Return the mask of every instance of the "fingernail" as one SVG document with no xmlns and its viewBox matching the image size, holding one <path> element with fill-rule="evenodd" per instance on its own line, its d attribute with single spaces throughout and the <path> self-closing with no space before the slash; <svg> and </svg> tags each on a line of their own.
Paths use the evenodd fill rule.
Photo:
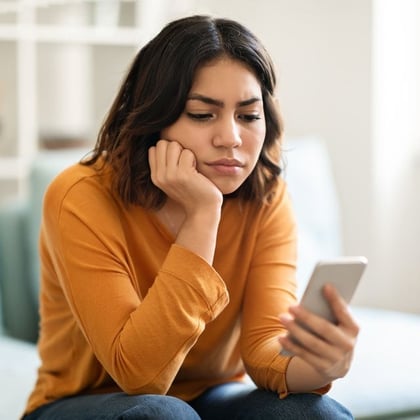
<svg viewBox="0 0 420 420">
<path fill-rule="evenodd" d="M 324 287 L 324 291 L 328 294 L 334 293 L 334 288 L 331 284 L 327 283 Z"/>
<path fill-rule="evenodd" d="M 289 315 L 287 314 L 281 314 L 279 317 L 281 322 L 285 324 L 287 324 L 291 319 Z"/>
<path fill-rule="evenodd" d="M 289 312 L 293 314 L 297 314 L 299 310 L 299 305 L 293 305 L 289 307 Z"/>
</svg>

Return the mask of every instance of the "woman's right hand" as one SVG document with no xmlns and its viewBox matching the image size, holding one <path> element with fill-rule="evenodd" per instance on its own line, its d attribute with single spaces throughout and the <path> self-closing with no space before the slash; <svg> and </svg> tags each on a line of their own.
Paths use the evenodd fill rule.
<svg viewBox="0 0 420 420">
<path fill-rule="evenodd" d="M 149 149 L 149 161 L 152 182 L 166 194 L 170 198 L 182 206 L 187 217 L 201 211 L 214 211 L 220 209 L 223 201 L 223 197 L 221 191 L 207 178 L 196 170 L 196 159 L 192 151 L 184 148 L 176 141 L 159 140 L 156 145 Z"/>
<path fill-rule="evenodd" d="M 185 218 L 176 236 L 176 243 L 190 250 L 203 258 L 212 266 L 216 244 L 218 226 L 220 221 L 221 209 L 223 201 L 223 195 L 216 185 L 203 175 L 198 172 L 196 166 L 196 158 L 190 150 L 184 148 L 176 141 L 159 140 L 157 144 L 149 149 L 149 160 L 152 182 L 159 188 L 172 200 L 182 207 L 185 214 Z"/>
</svg>

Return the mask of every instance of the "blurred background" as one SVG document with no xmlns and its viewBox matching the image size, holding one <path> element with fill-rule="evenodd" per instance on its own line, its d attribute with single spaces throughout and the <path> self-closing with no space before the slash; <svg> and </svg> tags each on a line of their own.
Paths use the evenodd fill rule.
<svg viewBox="0 0 420 420">
<path fill-rule="evenodd" d="M 418 242 L 420 235 L 420 43 L 420 4 L 415 0 L 295 0 L 110 0 L 95 1 L 1 0 L 0 5 L 0 203 L 27 194 L 30 163 L 39 151 L 92 146 L 101 122 L 135 53 L 169 20 L 192 13 L 204 13 L 236 19 L 252 29 L 264 43 L 275 61 L 278 75 L 278 95 L 284 116 L 286 139 L 314 136 L 325 141 L 330 157 L 341 210 L 341 232 L 343 240 L 343 255 L 366 255 L 369 260 L 369 268 L 355 298 L 356 303 L 420 313 L 420 253 Z M 311 178 L 311 167 L 307 167 L 307 176 Z"/>
</svg>

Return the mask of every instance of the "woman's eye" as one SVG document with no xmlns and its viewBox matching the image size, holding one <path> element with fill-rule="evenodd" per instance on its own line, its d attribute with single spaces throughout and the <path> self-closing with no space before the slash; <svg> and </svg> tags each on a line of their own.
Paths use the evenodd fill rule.
<svg viewBox="0 0 420 420">
<path fill-rule="evenodd" d="M 251 122 L 262 119 L 261 118 L 260 115 L 256 114 L 242 114 L 238 116 L 239 119 L 244 121 L 245 122 Z"/>
<path fill-rule="evenodd" d="M 213 114 L 209 113 L 193 113 L 187 112 L 188 117 L 196 121 L 206 121 L 210 120 L 213 116 Z"/>
</svg>

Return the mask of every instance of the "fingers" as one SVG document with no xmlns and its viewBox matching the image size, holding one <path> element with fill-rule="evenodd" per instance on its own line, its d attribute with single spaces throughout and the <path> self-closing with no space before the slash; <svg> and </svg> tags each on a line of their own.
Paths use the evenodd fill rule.
<svg viewBox="0 0 420 420">
<path fill-rule="evenodd" d="M 327 287 L 324 293 L 338 320 L 338 324 L 334 324 L 306 310 L 300 305 L 290 307 L 289 314 L 283 314 L 279 318 L 288 331 L 287 335 L 279 338 L 280 343 L 285 351 L 301 358 L 318 370 L 332 378 L 342 377 L 348 371 L 356 342 L 359 328 L 349 311 L 346 304 L 333 287 Z"/>
<path fill-rule="evenodd" d="M 359 327 L 352 316 L 349 309 L 348 305 L 333 286 L 327 283 L 323 290 L 324 295 L 330 305 L 339 325 L 343 326 L 347 330 L 356 336 L 359 332 Z"/>
<path fill-rule="evenodd" d="M 188 149 L 183 149 L 179 157 L 179 166 L 188 169 L 192 169 L 190 168 L 196 169 L 196 159 L 194 154 Z"/>
<path fill-rule="evenodd" d="M 287 329 L 289 333 L 286 340 L 281 339 L 281 343 L 290 351 L 297 355 L 304 356 L 304 354 L 312 354 L 327 358 L 334 357 L 335 352 L 336 342 L 332 346 L 330 340 L 334 340 L 336 333 L 332 324 L 303 310 L 299 307 L 294 307 L 290 309 L 291 315 L 282 315 L 280 319 Z M 313 317 L 318 319 L 311 319 Z"/>
<path fill-rule="evenodd" d="M 161 160 L 159 163 L 161 168 L 165 168 L 169 176 L 173 176 L 177 171 L 179 166 L 179 162 L 180 156 L 183 150 L 180 144 L 176 142 L 169 142 L 161 140 L 157 143 L 158 153 L 160 156 Z"/>
<path fill-rule="evenodd" d="M 149 148 L 149 163 L 151 171 L 151 175 L 152 181 L 156 186 L 161 187 L 165 186 L 168 182 L 172 182 L 175 180 L 179 180 L 181 174 L 182 179 L 183 169 L 190 169 L 195 167 L 195 159 L 194 155 L 190 150 L 184 149 L 178 142 L 174 141 L 159 140 L 155 146 Z"/>
<path fill-rule="evenodd" d="M 165 168 L 168 170 L 173 170 L 180 166 L 184 166 L 188 167 L 195 166 L 195 157 L 193 153 L 188 149 L 183 148 L 179 142 L 173 141 L 159 140 L 156 145 L 149 149 L 149 158 L 150 156 L 150 151 L 156 160 L 156 165 L 159 167 Z"/>
<path fill-rule="evenodd" d="M 192 151 L 184 148 L 181 144 L 175 141 L 159 140 L 156 145 L 149 148 L 149 162 L 151 174 L 151 179 L 154 185 L 161 189 L 168 197 L 182 206 L 187 218 L 189 217 L 196 217 L 197 214 L 208 213 L 210 209 L 216 210 L 215 214 L 219 214 L 219 211 L 223 202 L 223 196 L 221 192 L 215 184 L 198 170 L 196 158 Z"/>
<path fill-rule="evenodd" d="M 181 155 L 182 149 L 180 144 L 176 142 L 171 142 L 164 140 L 159 140 L 155 147 L 149 148 L 154 150 L 155 156 L 156 170 L 162 173 L 172 172 L 173 173 L 178 165 L 180 153 Z"/>
<path fill-rule="evenodd" d="M 341 331 L 339 327 L 327 322 L 329 325 L 326 331 L 328 331 L 331 327 L 334 331 L 326 336 L 319 336 L 311 331 L 305 329 L 292 317 L 288 318 L 283 316 L 281 319 L 283 323 L 289 331 L 288 335 L 278 339 L 283 348 L 282 354 L 296 356 L 303 360 L 330 381 L 345 376 L 351 365 L 355 343 L 355 338 Z"/>
<path fill-rule="evenodd" d="M 299 305 L 291 307 L 289 311 L 293 318 L 293 322 L 289 322 L 289 332 L 294 335 L 296 339 L 303 343 L 308 343 L 306 346 L 316 353 L 315 349 L 320 347 L 320 343 L 315 342 L 314 339 L 318 341 L 321 340 L 334 346 L 337 346 L 346 351 L 353 346 L 353 342 L 357 336 L 359 331 L 359 327 L 352 317 L 345 303 L 335 291 L 331 290 L 334 295 L 333 297 L 335 308 L 339 311 L 338 325 L 332 323 L 325 319 L 311 313 Z"/>
</svg>

